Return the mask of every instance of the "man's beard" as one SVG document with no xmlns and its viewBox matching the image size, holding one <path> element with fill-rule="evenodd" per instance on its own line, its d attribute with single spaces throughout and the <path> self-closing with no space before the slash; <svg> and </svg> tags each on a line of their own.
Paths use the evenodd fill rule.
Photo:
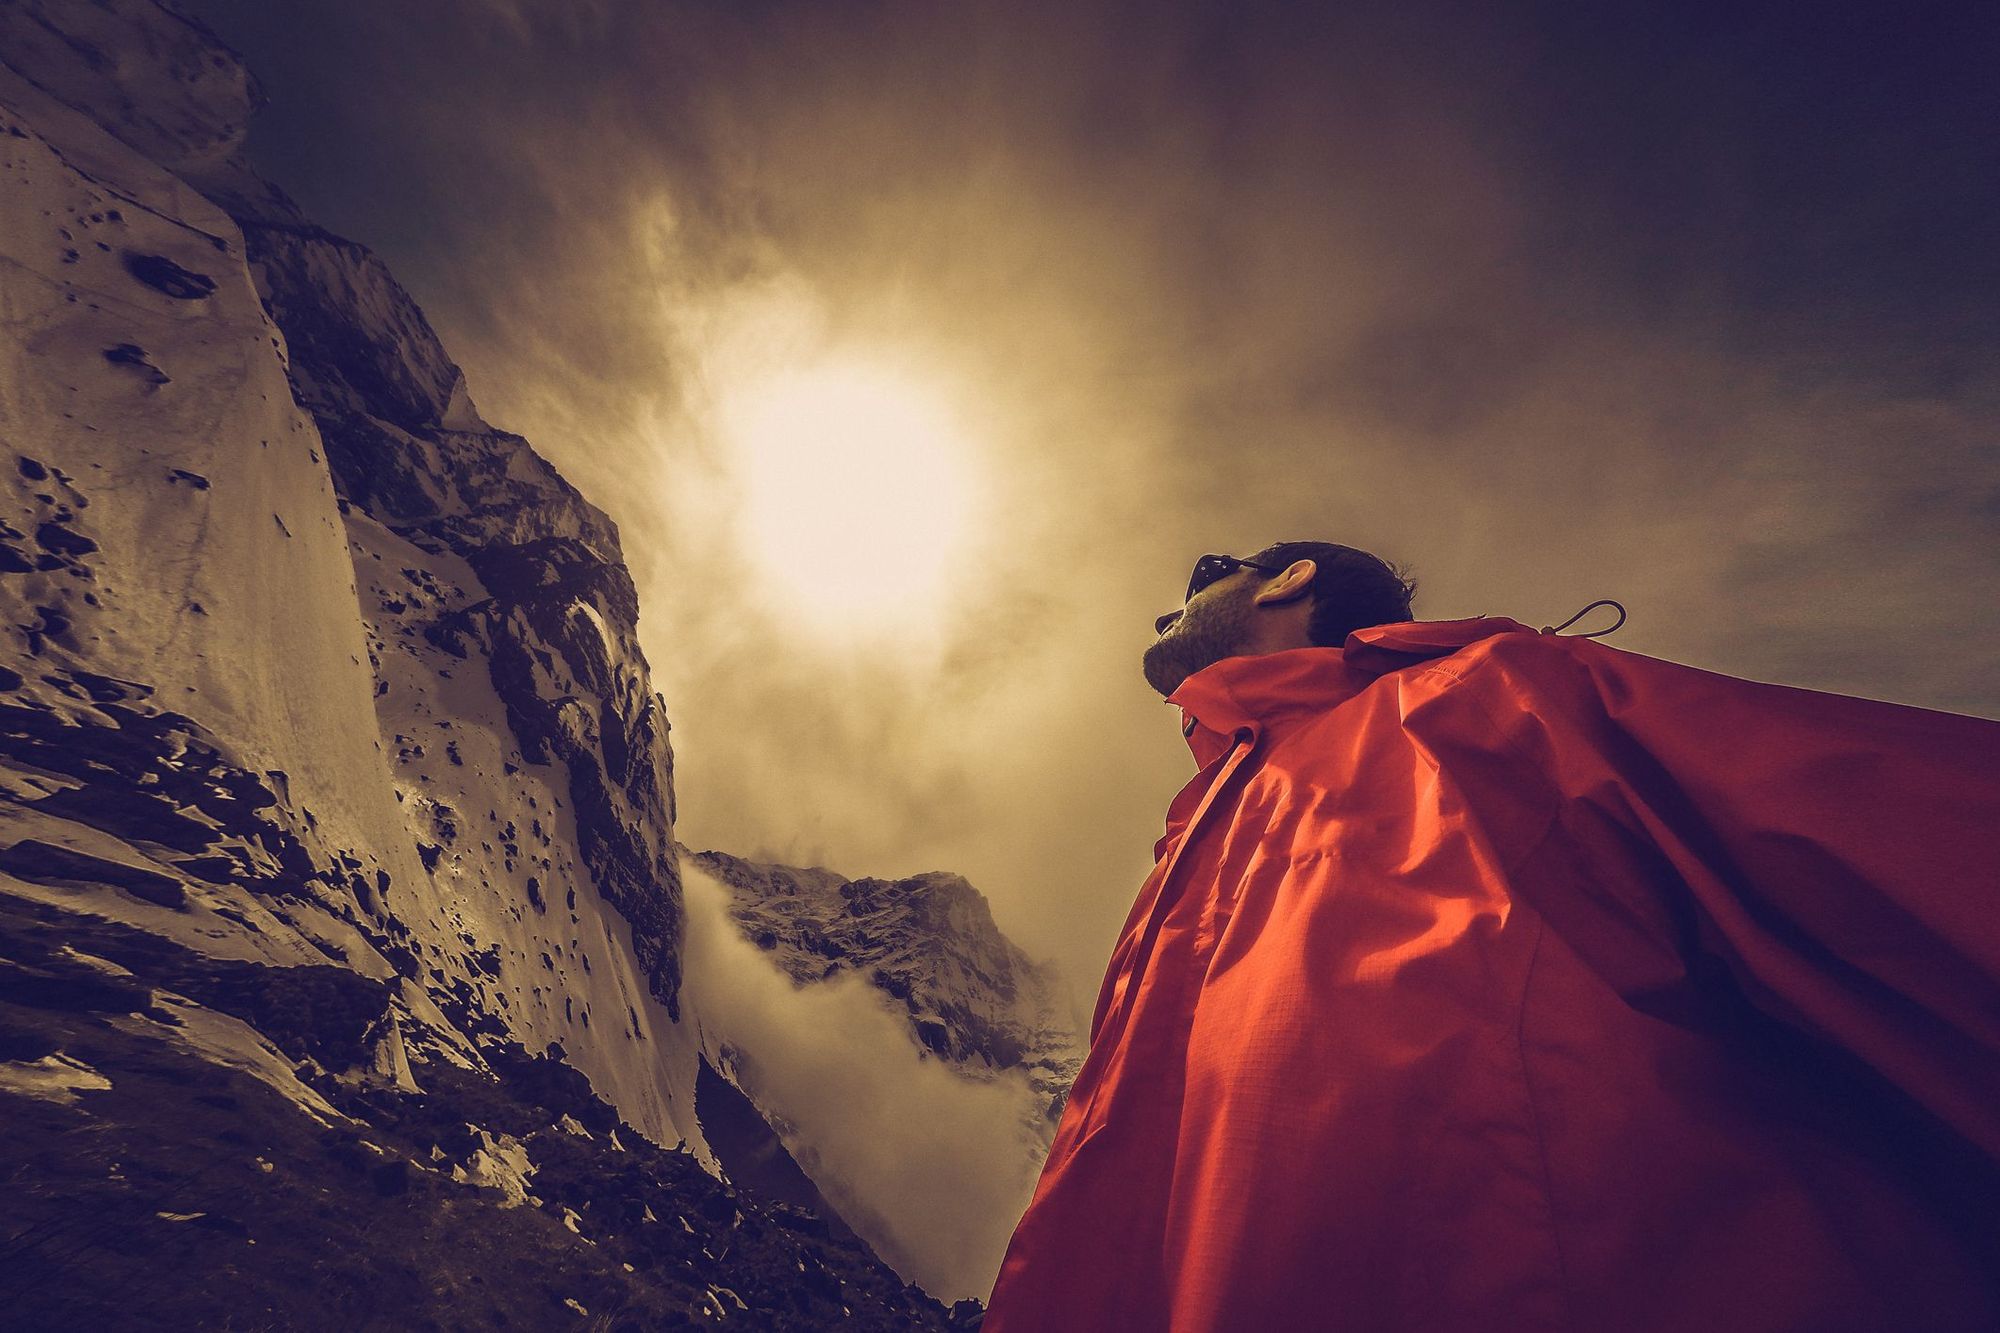
<svg viewBox="0 0 2000 1333">
<path fill-rule="evenodd" d="M 1188 603 L 1179 619 L 1146 650 L 1141 664 L 1148 683 L 1162 696 L 1170 696 L 1185 679 L 1215 662 L 1244 653 L 1252 639 L 1251 627 L 1254 610 L 1247 592 L 1231 588 L 1222 596 Z"/>
</svg>

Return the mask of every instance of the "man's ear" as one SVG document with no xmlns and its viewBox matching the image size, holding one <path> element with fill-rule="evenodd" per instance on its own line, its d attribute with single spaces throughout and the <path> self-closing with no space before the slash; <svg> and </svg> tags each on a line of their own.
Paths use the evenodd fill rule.
<svg viewBox="0 0 2000 1333">
<path fill-rule="evenodd" d="M 1294 562 L 1253 594 L 1253 605 L 1275 605 L 1290 602 L 1309 594 L 1317 571 L 1316 562 L 1310 558 L 1303 558 Z"/>
</svg>

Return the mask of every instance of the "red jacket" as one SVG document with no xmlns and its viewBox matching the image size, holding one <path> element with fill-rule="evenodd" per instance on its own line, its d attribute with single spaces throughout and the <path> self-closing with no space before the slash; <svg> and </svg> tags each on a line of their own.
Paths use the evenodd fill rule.
<svg viewBox="0 0 2000 1333">
<path fill-rule="evenodd" d="M 1218 661 L 1176 691 L 1199 772 L 1172 802 L 1157 859 L 1116 945 L 1093 1015 L 1090 1049 L 992 1293 L 984 1333 L 1270 1330 L 1868 1330 L 2000 1330 L 2000 722 L 1730 678 L 1491 618 L 1377 626 L 1345 644 Z"/>
</svg>

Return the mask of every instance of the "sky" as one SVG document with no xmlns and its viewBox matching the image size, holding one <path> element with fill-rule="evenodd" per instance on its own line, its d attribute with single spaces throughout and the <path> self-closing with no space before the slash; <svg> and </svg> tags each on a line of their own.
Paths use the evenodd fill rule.
<svg viewBox="0 0 2000 1333">
<path fill-rule="evenodd" d="M 2000 11 L 1968 4 L 1192 4 L 577 0 L 187 0 L 259 73 L 268 95 L 251 154 L 320 223 L 375 248 L 428 313 L 489 421 L 522 434 L 618 522 L 641 597 L 641 637 L 672 719 L 682 842 L 862 876 L 955 870 L 984 891 L 1009 936 L 1064 969 L 1085 1013 L 1191 757 L 1138 661 L 1198 555 L 1314 538 L 1370 548 L 1415 573 L 1419 618 L 1505 615 L 1539 627 L 1606 596 L 1629 609 L 1612 646 L 1761 680 L 2000 717 L 2000 135 Z"/>
</svg>

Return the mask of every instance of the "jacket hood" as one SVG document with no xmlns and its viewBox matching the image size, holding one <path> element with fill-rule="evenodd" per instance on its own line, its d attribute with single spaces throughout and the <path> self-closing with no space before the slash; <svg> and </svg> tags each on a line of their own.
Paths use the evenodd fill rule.
<svg viewBox="0 0 2000 1333">
<path fill-rule="evenodd" d="M 1166 700 L 1182 709 L 1183 732 L 1199 765 L 1206 766 L 1231 748 L 1235 734 L 1245 730 L 1258 735 L 1272 719 L 1295 713 L 1324 711 L 1346 700 L 1386 673 L 1450 654 L 1471 643 L 1503 633 L 1534 633 L 1533 629 L 1510 618 L 1483 616 L 1460 620 L 1399 622 L 1354 630 L 1340 647 L 1309 647 L 1222 659 L 1189 676 Z"/>
</svg>

